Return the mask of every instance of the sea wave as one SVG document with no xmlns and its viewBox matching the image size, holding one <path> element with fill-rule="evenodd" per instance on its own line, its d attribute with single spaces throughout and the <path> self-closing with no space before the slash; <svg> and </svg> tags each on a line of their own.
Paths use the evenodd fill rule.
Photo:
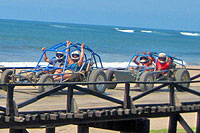
<svg viewBox="0 0 200 133">
<path fill-rule="evenodd" d="M 152 31 L 145 30 L 141 30 L 140 32 L 147 33 L 152 33 Z"/>
<path fill-rule="evenodd" d="M 37 62 L 0 62 L 0 66 L 9 67 L 35 67 L 37 64 Z M 102 63 L 104 67 L 105 68 L 125 68 L 128 64 L 128 62 L 104 62 Z M 40 65 L 47 65 L 49 64 L 45 62 L 41 62 Z M 98 64 L 99 66 L 99 63 Z"/>
<path fill-rule="evenodd" d="M 51 25 L 52 27 L 61 28 L 69 28 L 67 26 L 61 25 Z"/>
<path fill-rule="evenodd" d="M 180 34 L 188 36 L 200 36 L 200 33 L 196 33 L 186 32 L 180 32 Z"/>
<path fill-rule="evenodd" d="M 122 32 L 130 33 L 134 33 L 134 30 L 128 29 L 123 29 L 115 28 L 115 30 Z"/>
</svg>

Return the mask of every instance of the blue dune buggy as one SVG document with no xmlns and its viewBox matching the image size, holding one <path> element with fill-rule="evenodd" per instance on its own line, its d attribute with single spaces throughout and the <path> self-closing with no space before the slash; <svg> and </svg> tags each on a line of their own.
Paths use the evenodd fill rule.
<svg viewBox="0 0 200 133">
<path fill-rule="evenodd" d="M 138 56 L 138 60 L 140 57 L 144 57 L 144 56 L 148 58 L 151 55 L 133 55 L 127 66 L 124 70 L 113 70 L 112 73 L 111 79 L 107 79 L 109 80 L 116 81 L 136 81 L 145 82 L 164 81 L 190 81 L 190 75 L 184 64 L 183 60 L 177 58 L 169 55 L 167 55 L 167 57 L 172 59 L 172 62 L 169 69 L 165 70 L 159 71 L 156 70 L 156 66 L 158 59 L 158 54 L 156 53 L 152 53 L 151 57 L 155 59 L 155 62 L 151 62 L 153 63 L 149 66 L 135 66 L 137 65 L 133 62 L 133 58 L 136 56 Z M 154 86 L 154 84 L 136 84 L 140 87 L 141 91 L 146 91 L 152 89 Z M 188 83 L 180 84 L 185 87 L 189 87 L 190 84 Z M 181 89 L 177 88 L 178 91 L 181 91 Z M 114 87 L 113 85 L 113 87 L 112 90 Z"/>
<path fill-rule="evenodd" d="M 84 60 L 82 65 L 79 71 L 75 71 L 71 73 L 73 75 L 68 79 L 64 79 L 65 70 L 68 70 L 68 57 L 71 53 L 72 52 L 77 50 L 81 51 L 81 44 L 79 43 L 71 44 L 68 48 L 66 44 L 67 43 L 59 43 L 49 48 L 44 51 L 43 52 L 36 66 L 30 69 L 25 69 L 19 70 L 17 73 L 16 69 L 7 69 L 3 71 L 1 79 L 1 83 L 52 83 L 56 82 L 54 79 L 55 76 L 59 76 L 63 78 L 58 82 L 96 82 L 107 81 L 107 79 L 106 75 L 103 70 L 103 67 L 102 62 L 100 56 L 87 46 L 84 46 Z M 58 67 L 48 64 L 44 64 L 44 62 L 42 62 L 43 56 L 45 53 L 53 59 L 55 58 L 56 52 L 61 52 L 65 54 L 65 56 L 64 63 L 62 67 Z M 89 85 L 88 84 L 88 88 L 92 90 L 100 93 L 104 93 L 106 89 L 106 85 L 102 84 L 98 84 L 92 85 L 93 84 Z M 43 92 L 53 88 L 55 86 L 39 86 L 38 89 L 39 92 Z M 58 69 L 62 69 L 62 73 L 56 74 L 54 74 L 55 70 L 57 70 Z M 7 90 L 7 89 L 6 85 L 1 89 Z M 70 52 L 65 51 L 70 48 Z"/>
</svg>

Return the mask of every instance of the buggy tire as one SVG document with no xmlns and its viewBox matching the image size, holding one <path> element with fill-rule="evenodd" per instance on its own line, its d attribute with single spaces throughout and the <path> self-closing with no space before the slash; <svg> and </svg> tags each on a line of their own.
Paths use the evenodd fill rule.
<svg viewBox="0 0 200 133">
<path fill-rule="evenodd" d="M 54 83 L 54 80 L 52 75 L 49 74 L 45 74 L 41 76 L 38 82 L 39 83 Z M 54 85 L 48 85 L 46 86 L 39 86 L 38 88 L 38 92 L 43 93 L 41 92 L 45 92 L 54 88 Z"/>
<path fill-rule="evenodd" d="M 107 79 L 106 75 L 104 71 L 100 69 L 95 69 L 97 70 L 92 70 L 91 75 L 90 73 L 88 81 L 91 82 L 102 82 L 107 81 Z M 89 84 L 88 86 L 88 90 L 89 89 L 96 92 L 103 94 L 105 91 L 107 86 L 105 85 L 107 84 Z"/>
<path fill-rule="evenodd" d="M 189 72 L 185 69 L 178 69 L 175 73 L 175 81 L 190 81 L 190 76 Z M 189 88 L 190 84 L 191 83 L 185 83 L 181 84 L 178 84 L 183 86 L 185 86 L 183 87 Z M 180 87 L 176 87 L 177 91 L 183 91 Z"/>
<path fill-rule="evenodd" d="M 2 84 L 11 83 L 10 80 L 11 80 L 11 76 L 13 73 L 13 71 L 8 69 L 4 71 L 3 72 L 1 78 L 1 82 Z M 12 89 L 15 87 L 13 86 L 1 86 L 1 90 L 2 89 L 6 91 L 8 90 L 6 89 Z"/>
<path fill-rule="evenodd" d="M 138 81 L 143 82 L 153 82 L 154 80 L 153 74 L 151 72 L 147 71 L 145 71 L 145 73 L 144 71 L 140 77 L 140 80 Z M 154 84 L 139 84 L 141 91 L 144 92 L 153 88 L 154 86 Z"/>
<path fill-rule="evenodd" d="M 113 79 L 115 78 L 114 71 L 114 69 L 109 69 L 106 71 L 107 81 L 115 81 Z M 117 83 L 113 83 L 115 84 L 108 84 L 106 85 L 108 89 L 115 89 L 117 85 Z"/>
</svg>

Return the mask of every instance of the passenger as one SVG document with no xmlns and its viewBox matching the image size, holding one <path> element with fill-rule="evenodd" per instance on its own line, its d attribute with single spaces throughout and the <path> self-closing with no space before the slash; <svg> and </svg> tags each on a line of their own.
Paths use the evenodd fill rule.
<svg viewBox="0 0 200 133">
<path fill-rule="evenodd" d="M 149 51 L 148 54 L 149 55 L 151 56 L 141 56 L 140 59 L 139 63 L 136 59 L 139 57 L 137 56 L 136 55 L 133 59 L 133 62 L 139 66 L 148 67 L 152 65 L 152 64 L 155 60 L 152 56 L 152 55 Z M 143 55 L 146 55 L 145 51 L 144 53 L 143 51 Z M 140 54 L 138 53 L 137 53 L 138 55 Z"/>
<path fill-rule="evenodd" d="M 166 70 L 170 68 L 172 61 L 172 59 L 167 57 L 165 53 L 161 53 L 158 55 L 158 59 L 156 65 L 156 71 Z M 162 72 L 165 73 L 167 72 Z"/>
<path fill-rule="evenodd" d="M 69 79 L 71 76 L 73 72 L 78 71 L 79 71 L 83 63 L 84 57 L 84 45 L 86 44 L 82 43 L 81 47 L 81 55 L 79 50 L 78 50 L 71 52 L 71 53 L 72 54 L 68 55 L 68 63 L 67 68 L 69 69 L 65 70 L 64 74 L 65 72 L 63 79 Z M 60 76 L 58 76 L 53 79 L 56 81 L 60 81 L 62 77 Z M 71 44 L 71 42 L 67 41 L 67 47 L 69 47 Z M 70 53 L 70 51 L 71 50 L 67 49 L 66 52 L 69 53 Z M 57 74 L 59 73 L 54 73 Z"/>
</svg>

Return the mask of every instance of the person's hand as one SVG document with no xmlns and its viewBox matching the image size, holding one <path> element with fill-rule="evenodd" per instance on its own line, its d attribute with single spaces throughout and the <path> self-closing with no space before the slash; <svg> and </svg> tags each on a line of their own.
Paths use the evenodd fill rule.
<svg viewBox="0 0 200 133">
<path fill-rule="evenodd" d="M 152 53 L 150 52 L 148 52 L 148 55 L 152 55 Z"/>
<path fill-rule="evenodd" d="M 70 41 L 65 41 L 67 42 L 67 46 L 68 48 L 71 44 L 71 42 Z"/>
<path fill-rule="evenodd" d="M 85 45 L 85 43 L 82 43 L 81 48 L 83 49 Z"/>
<path fill-rule="evenodd" d="M 44 47 L 40 50 L 45 51 L 47 49 Z"/>
</svg>

